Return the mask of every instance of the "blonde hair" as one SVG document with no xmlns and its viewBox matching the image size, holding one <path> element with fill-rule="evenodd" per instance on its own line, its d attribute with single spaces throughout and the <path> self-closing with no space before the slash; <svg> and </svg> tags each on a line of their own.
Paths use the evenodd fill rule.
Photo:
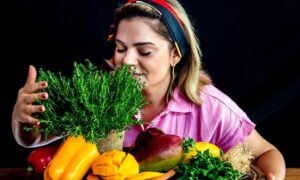
<svg viewBox="0 0 300 180">
<path fill-rule="evenodd" d="M 182 24 L 187 38 L 189 42 L 191 48 L 184 57 L 180 60 L 178 64 L 175 68 L 175 70 L 171 68 L 171 81 L 168 90 L 166 98 L 166 102 L 172 97 L 175 87 L 177 86 L 181 94 L 182 94 L 192 102 L 200 105 L 202 101 L 200 97 L 199 92 L 203 86 L 211 83 L 210 77 L 203 71 L 201 63 L 201 57 L 202 57 L 199 40 L 196 35 L 195 30 L 189 19 L 187 14 L 183 8 L 178 1 L 174 0 L 164 0 L 173 8 Z M 170 48 L 175 48 L 174 43 L 166 26 L 160 18 L 160 14 L 154 9 L 148 6 L 142 5 L 138 3 L 131 3 L 133 4 L 126 5 L 119 8 L 115 11 L 115 22 L 117 27 L 119 22 L 123 19 L 127 19 L 137 17 L 144 17 L 156 20 L 157 19 L 158 24 L 153 21 L 150 25 L 154 31 L 161 35 L 170 42 Z"/>
</svg>

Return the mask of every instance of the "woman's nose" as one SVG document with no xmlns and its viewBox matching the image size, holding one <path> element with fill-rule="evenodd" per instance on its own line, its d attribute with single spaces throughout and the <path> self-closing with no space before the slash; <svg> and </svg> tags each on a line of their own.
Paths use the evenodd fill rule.
<svg viewBox="0 0 300 180">
<path fill-rule="evenodd" d="M 125 55 L 123 60 L 123 64 L 132 65 L 136 65 L 137 62 L 136 57 L 134 52 L 128 50 Z"/>
</svg>

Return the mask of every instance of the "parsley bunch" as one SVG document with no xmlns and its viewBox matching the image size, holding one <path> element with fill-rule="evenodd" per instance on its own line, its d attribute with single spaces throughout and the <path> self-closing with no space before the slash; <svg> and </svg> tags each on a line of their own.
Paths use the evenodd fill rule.
<svg viewBox="0 0 300 180">
<path fill-rule="evenodd" d="M 106 138 L 113 129 L 116 132 L 121 132 L 133 125 L 142 123 L 142 120 L 137 120 L 133 117 L 146 103 L 142 91 L 144 84 L 140 83 L 139 79 L 133 77 L 133 70 L 129 71 L 129 66 L 124 65 L 122 69 L 117 68 L 110 72 L 99 71 L 96 66 L 92 64 L 89 60 L 86 60 L 86 64 L 82 64 L 74 62 L 74 68 L 72 78 L 64 77 L 60 72 L 56 74 L 50 71 L 44 71 L 41 67 L 39 70 L 39 76 L 37 81 L 47 81 L 49 85 L 45 90 L 49 95 L 49 99 L 45 101 L 38 101 L 37 103 L 42 104 L 46 107 L 46 111 L 40 115 L 39 120 L 41 124 L 41 128 L 30 127 L 26 127 L 26 130 L 35 130 L 43 132 L 46 139 L 49 134 L 64 135 L 68 134 L 76 136 L 82 135 L 90 142 L 95 143 L 98 138 Z"/>
<path fill-rule="evenodd" d="M 176 170 L 176 176 L 178 176 L 177 180 L 183 180 L 187 179 L 191 180 L 198 179 L 196 180 L 201 179 L 206 180 L 204 179 L 221 180 L 237 180 L 241 178 L 243 174 L 242 173 L 238 171 L 233 169 L 231 163 L 225 159 L 224 162 L 221 158 L 217 157 L 213 157 L 210 153 L 208 149 L 203 152 L 199 151 L 198 150 L 197 154 L 190 159 L 190 163 L 188 164 L 181 162 L 178 164 L 178 168 Z M 182 142 L 184 153 L 190 152 L 189 151 L 189 147 L 193 147 L 195 144 L 194 140 L 190 138 L 186 139 L 184 139 L 183 144 Z M 221 150 L 221 155 L 225 155 L 224 154 Z"/>
</svg>

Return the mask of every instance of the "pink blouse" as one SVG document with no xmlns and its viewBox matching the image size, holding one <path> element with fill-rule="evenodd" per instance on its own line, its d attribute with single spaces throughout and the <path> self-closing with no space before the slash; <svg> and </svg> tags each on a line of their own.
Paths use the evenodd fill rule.
<svg viewBox="0 0 300 180">
<path fill-rule="evenodd" d="M 235 145 L 244 141 L 247 136 L 251 133 L 255 126 L 255 125 L 248 117 L 243 110 L 236 105 L 229 97 L 212 85 L 206 85 L 201 92 L 201 97 L 203 101 L 202 105 L 197 105 L 192 103 L 179 93 L 178 89 L 175 89 L 173 97 L 169 102 L 165 110 L 155 117 L 151 124 L 147 126 L 147 128 L 154 127 L 160 128 L 164 132 L 168 134 L 174 134 L 183 137 L 188 137 L 192 138 L 196 141 L 203 141 L 212 143 L 218 146 L 225 152 Z M 125 136 L 124 147 L 129 147 L 134 145 L 134 142 L 138 134 L 144 129 L 142 125 L 137 125 L 126 131 Z"/>
</svg>

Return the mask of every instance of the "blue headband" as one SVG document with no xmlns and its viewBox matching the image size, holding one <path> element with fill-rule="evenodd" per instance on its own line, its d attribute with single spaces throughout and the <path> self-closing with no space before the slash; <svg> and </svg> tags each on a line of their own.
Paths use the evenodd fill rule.
<svg viewBox="0 0 300 180">
<path fill-rule="evenodd" d="M 139 3 L 150 6 L 152 8 L 156 9 L 160 14 L 163 20 L 163 21 L 168 29 L 171 36 L 174 42 L 180 58 L 184 57 L 186 54 L 190 49 L 190 45 L 185 33 L 182 25 L 180 21 L 172 7 L 164 1 L 160 0 L 140 0 L 136 1 L 131 1 L 131 3 Z"/>
</svg>

